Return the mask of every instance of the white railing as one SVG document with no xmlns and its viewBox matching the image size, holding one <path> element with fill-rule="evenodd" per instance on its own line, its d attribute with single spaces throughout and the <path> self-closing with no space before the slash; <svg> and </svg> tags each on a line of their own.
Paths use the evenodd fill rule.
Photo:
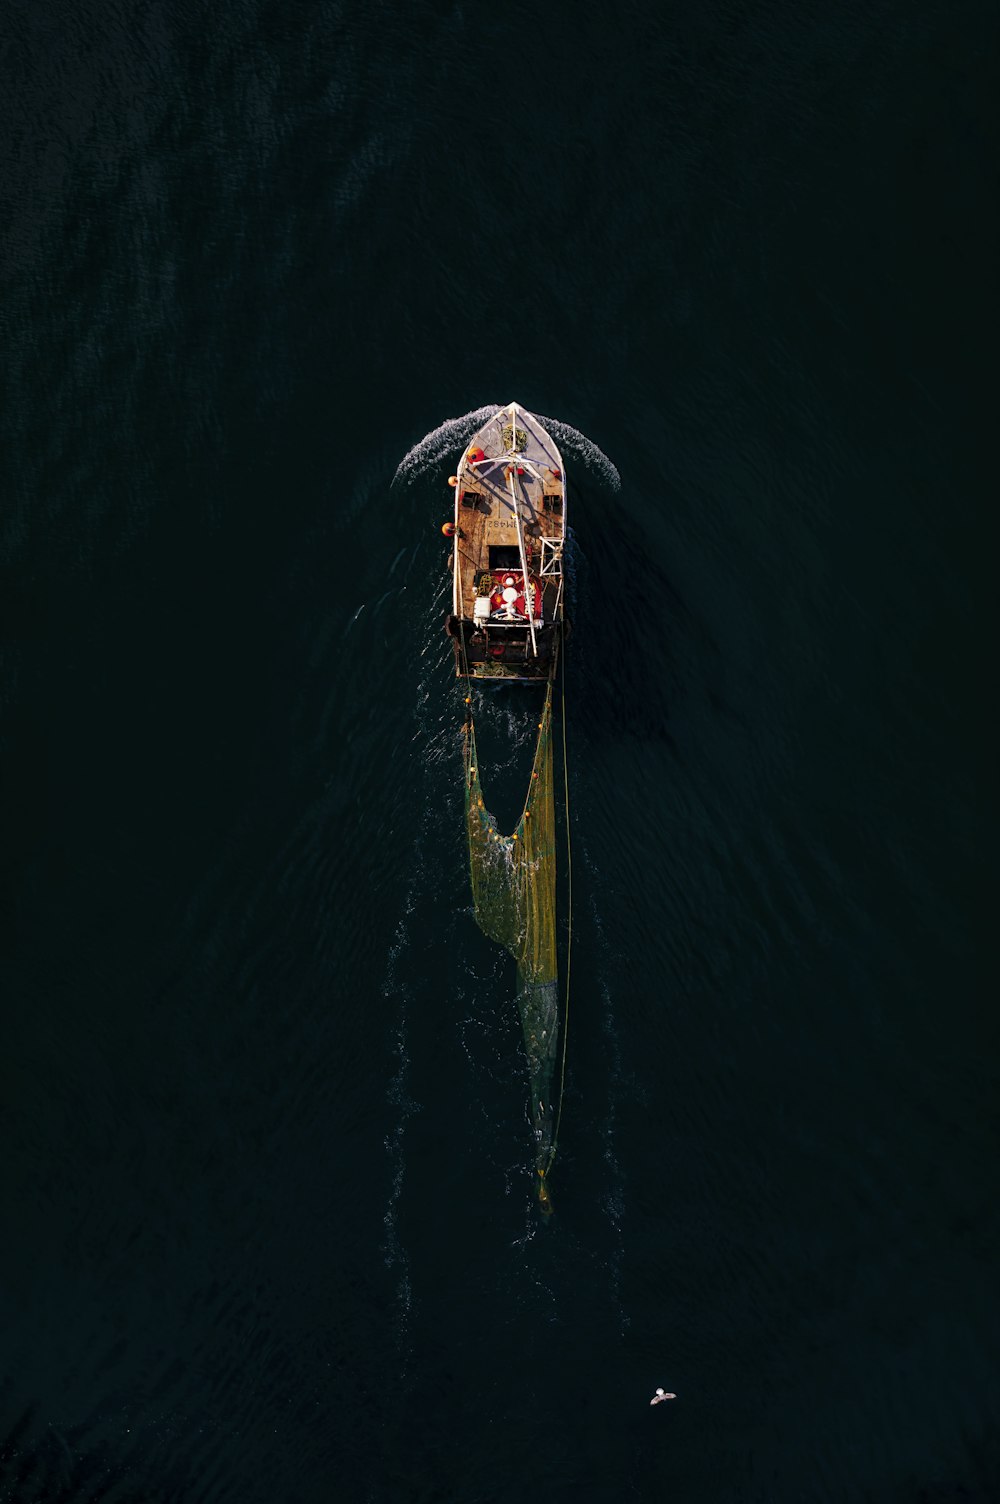
<svg viewBox="0 0 1000 1504">
<path fill-rule="evenodd" d="M 544 536 L 541 540 L 540 566 L 539 573 L 542 578 L 560 578 L 562 574 L 563 539 Z"/>
</svg>

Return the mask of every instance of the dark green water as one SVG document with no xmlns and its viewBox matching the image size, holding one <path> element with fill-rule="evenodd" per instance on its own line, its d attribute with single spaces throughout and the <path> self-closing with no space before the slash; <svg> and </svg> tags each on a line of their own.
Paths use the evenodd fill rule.
<svg viewBox="0 0 1000 1504">
<path fill-rule="evenodd" d="M 0 1103 L 5 1189 L 0 1284 L 0 1499 L 5 1503 L 520 1504 L 520 1500 L 938 1504 L 999 1498 L 995 1031 L 986 988 L 986 567 L 996 237 L 988 101 L 996 29 L 985 5 L 652 6 L 277 5 L 17 4 L 3 16 L 3 574 L 4 1022 Z M 511 964 L 471 922 L 461 827 L 460 701 L 444 636 L 446 479 L 460 440 L 429 439 L 394 487 L 401 458 L 446 419 L 510 399 L 573 425 L 615 461 L 622 489 L 582 449 L 568 454 L 576 623 L 567 672 L 575 895 L 571 1059 L 552 1226 L 540 1227 L 533 1205 Z M 498 750 L 516 713 L 495 697 L 486 714 Z M 498 799 L 514 799 L 515 759 L 497 774 Z M 650 1410 L 656 1384 L 680 1398 Z"/>
</svg>

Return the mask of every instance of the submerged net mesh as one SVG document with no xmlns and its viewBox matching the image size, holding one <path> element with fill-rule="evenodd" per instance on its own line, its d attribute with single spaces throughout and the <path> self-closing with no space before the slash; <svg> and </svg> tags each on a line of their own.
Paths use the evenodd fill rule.
<svg viewBox="0 0 1000 1504">
<path fill-rule="evenodd" d="M 501 834 L 484 803 L 474 729 L 470 721 L 465 746 L 466 812 L 475 918 L 486 935 L 512 952 L 517 964 L 518 1003 L 528 1064 L 539 1197 L 545 1210 L 550 1206 L 545 1178 L 553 1153 L 554 1108 L 552 1090 L 558 1039 L 555 816 L 552 723 L 552 683 L 546 691 L 528 794 L 520 820 L 511 836 Z"/>
</svg>

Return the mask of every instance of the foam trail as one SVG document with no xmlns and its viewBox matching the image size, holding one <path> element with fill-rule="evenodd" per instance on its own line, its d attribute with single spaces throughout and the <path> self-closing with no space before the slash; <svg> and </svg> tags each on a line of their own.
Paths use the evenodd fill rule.
<svg viewBox="0 0 1000 1504">
<path fill-rule="evenodd" d="M 598 474 L 608 488 L 617 492 L 621 487 L 621 477 L 615 465 L 592 440 L 566 423 L 536 414 L 537 419 L 557 440 L 561 448 L 570 452 Z"/>
<path fill-rule="evenodd" d="M 602 1135 L 604 1142 L 603 1156 L 609 1177 L 608 1187 L 601 1199 L 602 1209 L 609 1222 L 613 1239 L 613 1245 L 608 1265 L 613 1303 L 617 1313 L 620 1333 L 624 1337 L 631 1323 L 623 1298 L 623 1272 L 625 1249 L 623 1222 L 626 1210 L 626 1179 L 617 1150 L 618 1100 L 628 1095 L 628 1081 L 624 1067 L 616 1017 L 613 990 L 607 978 L 605 962 L 611 951 L 597 902 L 599 870 L 585 841 L 578 836 L 585 865 L 592 880 L 594 893 L 590 905 L 591 928 L 596 940 L 599 958 L 596 975 L 602 1003 L 601 1018 L 608 1064 L 608 1104 Z"/>
<path fill-rule="evenodd" d="M 399 999 L 394 1049 L 396 1068 L 388 1086 L 388 1100 L 397 1113 L 396 1125 L 384 1141 L 391 1172 L 391 1184 L 386 1212 L 383 1219 L 386 1235 L 381 1249 L 386 1266 L 396 1276 L 397 1321 L 396 1334 L 404 1373 L 409 1361 L 409 1321 L 412 1304 L 412 1289 L 408 1257 L 398 1235 L 398 1212 L 405 1179 L 405 1135 L 409 1119 L 420 1107 L 409 1096 L 409 1054 L 407 1044 L 407 1015 L 408 989 L 399 974 L 398 963 L 409 942 L 405 919 L 401 919 L 390 951 L 388 976 L 383 987 L 383 997 L 389 999 L 396 993 Z"/>
<path fill-rule="evenodd" d="M 456 745 L 454 713 L 450 701 L 445 709 L 429 693 L 440 670 L 424 666 L 419 674 L 413 741 L 418 744 L 425 794 L 418 802 L 423 811 L 407 864 L 409 878 L 400 916 L 387 957 L 382 993 L 387 1010 L 394 1010 L 387 1098 L 392 1124 L 384 1142 L 389 1178 L 388 1194 L 383 1219 L 385 1233 L 381 1248 L 385 1266 L 394 1280 L 396 1302 L 394 1332 L 397 1348 L 397 1382 L 410 1376 L 414 1356 L 410 1330 L 414 1301 L 409 1255 L 400 1233 L 400 1211 L 406 1187 L 408 1128 L 414 1116 L 423 1110 L 423 1103 L 415 1098 L 411 1078 L 411 1061 L 408 1038 L 414 995 L 409 979 L 419 968 L 419 902 L 432 885 L 422 857 L 429 825 L 440 818 L 440 787 L 436 786 L 434 799 L 426 798 L 426 781 L 431 774 L 438 786 L 437 766 L 442 760 L 453 764 L 461 755 Z M 436 630 L 443 590 L 448 588 L 443 582 L 435 599 L 424 598 L 421 625 L 415 636 L 426 643 L 420 654 L 424 657 L 432 641 L 436 651 L 439 639 Z M 452 797 L 456 822 L 463 795 L 461 785 Z M 400 563 L 401 553 L 393 563 L 393 570 Z"/>
<path fill-rule="evenodd" d="M 397 468 L 393 483 L 406 483 L 421 477 L 445 458 L 455 455 L 480 427 L 504 405 L 495 403 L 485 405 L 458 417 L 447 419 L 410 449 Z M 621 487 L 620 473 L 612 462 L 595 443 L 573 427 L 558 420 L 537 415 L 540 423 L 553 435 L 561 447 L 594 471 L 608 488 L 617 492 Z"/>
<path fill-rule="evenodd" d="M 397 468 L 393 483 L 410 481 L 418 478 L 438 463 L 446 455 L 456 454 L 480 427 L 504 405 L 495 403 L 480 407 L 459 417 L 447 419 L 410 449 Z"/>
</svg>

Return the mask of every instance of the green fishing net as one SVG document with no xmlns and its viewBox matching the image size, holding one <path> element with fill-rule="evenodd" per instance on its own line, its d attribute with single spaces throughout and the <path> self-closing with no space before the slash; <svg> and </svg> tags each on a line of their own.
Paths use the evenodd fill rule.
<svg viewBox="0 0 1000 1504">
<path fill-rule="evenodd" d="M 486 935 L 509 950 L 517 962 L 517 998 L 528 1065 L 538 1190 L 543 1209 L 551 1209 L 545 1178 L 554 1152 L 554 1108 L 552 1090 L 558 1038 L 555 817 L 552 718 L 552 687 L 549 683 L 542 712 L 529 789 L 521 817 L 512 835 L 502 835 L 484 803 L 474 729 L 470 719 L 465 744 L 466 812 L 475 918 Z"/>
</svg>

